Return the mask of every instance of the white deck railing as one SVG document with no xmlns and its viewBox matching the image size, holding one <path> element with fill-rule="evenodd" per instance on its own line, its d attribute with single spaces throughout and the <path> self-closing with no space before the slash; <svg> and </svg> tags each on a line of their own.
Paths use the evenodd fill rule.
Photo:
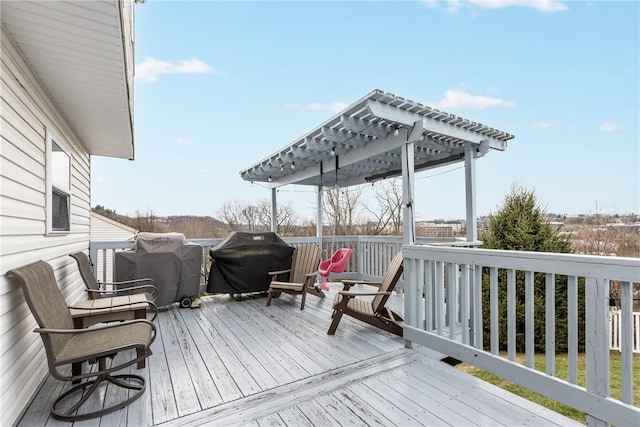
<svg viewBox="0 0 640 427">
<path fill-rule="evenodd" d="M 426 246 L 404 246 L 405 268 L 405 316 L 404 335 L 408 345 L 414 342 L 479 367 L 586 413 L 588 425 L 640 425 L 640 409 L 633 406 L 633 362 L 632 283 L 640 278 L 640 259 L 577 255 Z M 621 288 L 620 336 L 622 400 L 610 397 L 609 384 L 610 380 L 609 281 L 619 281 Z M 555 321 L 556 317 L 555 294 L 556 280 L 566 276 L 568 295 L 567 315 L 568 361 L 568 377 L 563 379 L 555 375 Z M 535 328 L 534 306 L 535 278 L 537 274 L 543 274 L 545 291 L 545 373 L 534 368 Z M 498 292 L 500 279 L 506 282 L 507 325 L 507 357 L 499 353 L 499 327 L 499 306 Z M 483 339 L 482 298 L 483 277 L 490 290 L 489 350 L 485 352 Z M 578 333 L 586 333 L 586 388 L 578 384 Z M 516 329 L 516 289 L 525 290 L 525 320 L 524 331 Z M 581 280 L 585 280 L 585 331 L 578 331 L 578 290 Z M 516 361 L 516 333 L 525 335 L 525 365 Z"/>
<path fill-rule="evenodd" d="M 324 236 L 322 240 L 322 259 L 328 259 L 336 249 L 349 246 L 353 251 L 343 274 L 332 276 L 332 278 L 356 278 L 364 280 L 376 280 L 383 276 L 395 254 L 402 249 L 402 237 L 370 236 Z M 114 276 L 113 258 L 116 251 L 135 248 L 135 241 L 95 241 L 90 243 L 90 251 L 89 255 L 94 267 L 94 272 L 99 281 L 111 282 Z M 207 279 L 209 266 L 208 260 L 210 249 L 220 243 L 224 239 L 218 238 L 210 239 L 189 239 L 190 242 L 199 244 L 202 248 L 202 255 L 203 264 L 202 268 L 203 276 Z M 282 240 L 293 246 L 308 243 L 318 243 L 318 237 L 286 237 Z M 422 243 L 440 243 L 458 241 L 454 239 L 418 239 Z M 402 288 L 401 282 L 398 289 Z"/>
<path fill-rule="evenodd" d="M 640 425 L 640 410 L 633 406 L 633 351 L 637 350 L 640 340 L 640 316 L 632 313 L 632 283 L 640 278 L 640 259 L 563 254 L 504 251 L 419 245 L 403 247 L 401 237 L 353 236 L 329 236 L 322 239 L 322 258 L 327 258 L 341 246 L 354 249 L 345 273 L 335 278 L 378 279 L 384 275 L 393 256 L 400 250 L 404 250 L 405 264 L 404 280 L 398 288 L 405 291 L 405 338 L 408 344 L 414 342 L 467 362 L 587 413 L 589 424 Z M 568 292 L 568 378 L 557 378 L 555 370 L 555 283 L 560 276 L 566 276 Z M 545 280 L 546 364 L 545 373 L 534 369 L 534 278 L 541 273 Z M 98 279 L 106 281 L 112 273 L 112 261 L 115 251 L 134 248 L 134 242 L 90 242 L 90 255 Z M 499 337 L 498 302 L 499 272 L 506 277 L 508 320 L 506 327 L 508 343 L 507 356 L 503 358 L 499 352 Z M 622 400 L 609 397 L 609 350 L 613 348 L 621 352 Z M 482 282 L 483 275 L 490 285 L 490 351 L 483 351 Z M 525 287 L 526 311 L 525 331 L 516 331 L 515 292 L 520 285 Z M 622 310 L 610 316 L 608 301 L 608 283 L 613 280 L 621 282 Z M 578 334 L 586 333 L 586 388 L 578 384 Z M 586 331 L 578 331 L 578 285 L 584 279 L 586 287 Z M 203 277 L 207 279 L 209 250 L 223 239 L 192 239 L 193 243 L 201 244 L 203 253 Z M 524 334 L 526 338 L 525 365 L 515 362 L 516 333 Z M 283 238 L 292 246 L 319 241 L 315 237 Z M 617 323 L 610 327 L 610 317 Z"/>
</svg>

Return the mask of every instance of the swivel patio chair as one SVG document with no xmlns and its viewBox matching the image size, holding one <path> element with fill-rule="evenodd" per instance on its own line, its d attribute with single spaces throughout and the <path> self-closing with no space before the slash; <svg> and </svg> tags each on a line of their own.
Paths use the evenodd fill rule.
<svg viewBox="0 0 640 427">
<path fill-rule="evenodd" d="M 83 252 L 78 252 L 68 255 L 76 260 L 80 274 L 84 282 L 85 286 L 90 298 L 93 299 L 135 294 L 140 293 L 144 293 L 148 301 L 155 302 L 158 296 L 158 290 L 153 279 L 149 278 L 145 278 L 127 281 L 115 282 L 99 282 L 93 274 L 90 261 L 87 255 Z"/>
<path fill-rule="evenodd" d="M 123 408 L 141 396 L 145 390 L 145 380 L 142 376 L 133 374 L 112 374 L 133 365 L 151 355 L 150 347 L 156 336 L 156 330 L 154 324 L 144 319 L 127 321 L 83 329 L 74 329 L 72 317 L 57 284 L 53 269 L 47 262 L 38 261 L 34 263 L 6 272 L 10 276 L 16 278 L 22 288 L 25 299 L 39 327 L 33 331 L 39 333 L 45 348 L 50 373 L 56 379 L 69 382 L 81 382 L 56 398 L 51 407 L 51 414 L 55 418 L 67 421 L 75 421 L 96 418 Z M 83 361 L 98 364 L 97 369 L 88 373 L 68 374 L 69 369 L 60 367 Z M 103 401 L 108 402 L 115 396 L 116 403 L 103 407 L 99 410 L 84 409 L 84 405 L 91 397 L 106 394 Z M 116 354 L 127 350 L 130 359 L 117 364 L 115 358 L 108 368 L 106 358 L 114 358 Z M 133 349 L 137 350 L 137 356 L 133 357 Z"/>
<path fill-rule="evenodd" d="M 324 299 L 325 294 L 314 285 L 317 274 L 317 268 L 320 257 L 320 251 L 317 245 L 313 244 L 305 244 L 295 248 L 292 258 L 291 269 L 271 272 L 268 273 L 272 278 L 268 291 L 267 306 L 271 305 L 272 297 L 285 293 L 302 296 L 300 309 L 303 310 L 305 305 L 306 296 L 307 292 Z M 291 274 L 288 281 L 277 281 L 278 277 L 287 273 Z"/>
<path fill-rule="evenodd" d="M 372 282 L 353 280 L 342 280 L 344 289 L 336 294 L 333 304 L 332 322 L 328 331 L 328 335 L 334 335 L 336 330 L 343 315 L 347 315 L 399 336 L 403 336 L 403 330 L 401 325 L 402 317 L 386 306 L 389 297 L 393 291 L 403 271 L 403 255 L 400 251 L 393 259 L 382 281 L 378 282 Z M 354 292 L 349 289 L 356 284 L 363 284 L 379 288 L 374 292 Z M 370 300 L 364 299 L 368 297 L 374 297 Z"/>
</svg>

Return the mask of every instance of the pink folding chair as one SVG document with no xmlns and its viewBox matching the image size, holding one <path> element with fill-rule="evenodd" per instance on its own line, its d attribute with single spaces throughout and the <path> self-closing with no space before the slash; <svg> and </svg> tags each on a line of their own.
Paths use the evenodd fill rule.
<svg viewBox="0 0 640 427">
<path fill-rule="evenodd" d="M 322 276 L 322 280 L 321 289 L 327 291 L 329 288 L 326 282 L 328 276 L 332 273 L 340 273 L 344 272 L 349 257 L 353 250 L 349 248 L 340 248 L 328 259 L 320 262 L 318 269 L 318 274 Z"/>
</svg>

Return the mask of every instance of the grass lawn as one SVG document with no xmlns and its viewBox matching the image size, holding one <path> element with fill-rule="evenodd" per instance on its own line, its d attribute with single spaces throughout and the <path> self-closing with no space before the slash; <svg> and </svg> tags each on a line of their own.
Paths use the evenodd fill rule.
<svg viewBox="0 0 640 427">
<path fill-rule="evenodd" d="M 458 368 L 479 378 L 502 388 L 578 421 L 585 423 L 586 419 L 585 414 L 575 409 L 551 399 L 504 379 L 463 362 Z M 610 381 L 611 397 L 621 399 L 621 360 L 619 351 L 610 351 L 610 364 L 611 370 Z M 640 406 L 640 354 L 634 354 L 633 364 L 634 406 Z M 556 355 L 556 376 L 563 379 L 568 379 L 568 359 L 566 354 Z M 578 354 L 578 385 L 586 387 L 586 366 L 584 354 Z M 535 358 L 535 369 L 545 372 L 545 361 L 544 354 L 537 354 Z M 525 354 L 517 354 L 517 361 L 524 364 Z"/>
</svg>

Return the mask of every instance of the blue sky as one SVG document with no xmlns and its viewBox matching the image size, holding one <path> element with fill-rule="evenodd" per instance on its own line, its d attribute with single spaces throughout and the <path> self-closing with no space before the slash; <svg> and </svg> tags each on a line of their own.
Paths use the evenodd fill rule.
<svg viewBox="0 0 640 427">
<path fill-rule="evenodd" d="M 505 152 L 492 151 L 477 162 L 477 199 L 479 216 L 497 211 L 513 183 L 534 191 L 547 213 L 640 213 L 640 2 L 524 0 L 391 2 L 268 1 L 242 2 L 149 0 L 136 6 L 135 161 L 93 157 L 92 205 L 102 205 L 123 214 L 152 211 L 158 215 L 215 215 L 225 202 L 253 203 L 271 197 L 268 188 L 241 180 L 239 172 L 285 146 L 376 88 L 467 118 L 515 135 Z M 416 174 L 416 215 L 418 220 L 465 218 L 464 171 L 461 164 Z M 316 195 L 313 187 L 287 186 L 278 191 L 278 202 L 293 205 L 302 219 L 314 218 Z M 372 200 L 372 188 L 363 186 L 363 200 Z"/>
</svg>

